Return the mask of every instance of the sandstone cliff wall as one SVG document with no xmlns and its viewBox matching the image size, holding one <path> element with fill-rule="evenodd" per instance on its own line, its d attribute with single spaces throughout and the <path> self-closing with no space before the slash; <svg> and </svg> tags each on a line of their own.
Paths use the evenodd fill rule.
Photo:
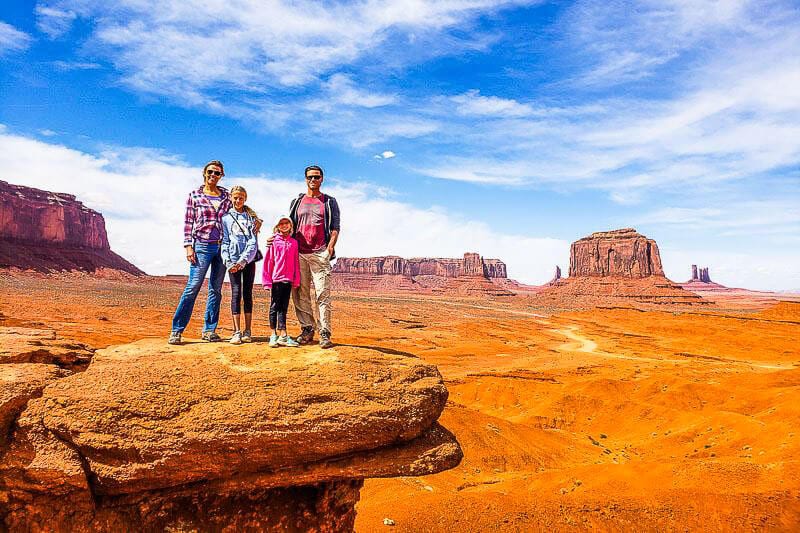
<svg viewBox="0 0 800 533">
<path fill-rule="evenodd" d="M 623 229 L 594 233 L 573 243 L 571 247 L 569 277 L 588 276 L 642 278 L 652 276 L 664 276 L 660 255 L 656 242 L 640 234 L 632 228 Z"/>
<path fill-rule="evenodd" d="M 628 305 L 634 304 L 663 305 L 702 305 L 708 303 L 697 295 L 668 280 L 664 275 L 659 250 L 655 241 L 640 234 L 633 229 L 628 228 L 602 232 L 596 232 L 571 244 L 569 278 L 560 279 L 560 268 L 556 272 L 556 277 L 536 296 L 542 304 L 557 307 L 591 307 L 599 305 Z"/>
<path fill-rule="evenodd" d="M 112 251 L 109 244 L 103 216 L 98 212 L 88 208 L 71 195 L 15 185 L 0 180 L 0 267 L 13 267 L 43 271 L 77 270 L 92 271 L 102 268 L 119 270 L 136 275 L 142 275 L 142 271 Z"/>
<path fill-rule="evenodd" d="M 342 274 L 376 275 L 435 276 L 450 278 L 469 277 L 477 277 L 503 279 L 507 278 L 506 264 L 497 259 L 485 259 L 476 253 L 465 253 L 463 259 L 447 258 L 415 258 L 407 259 L 396 256 L 387 256 L 367 258 L 342 258 L 338 259 L 333 271 Z"/>
</svg>

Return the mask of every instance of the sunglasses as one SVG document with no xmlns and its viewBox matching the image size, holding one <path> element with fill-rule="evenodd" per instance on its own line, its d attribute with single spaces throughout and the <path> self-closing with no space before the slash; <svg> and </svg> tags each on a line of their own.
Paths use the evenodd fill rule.
<svg viewBox="0 0 800 533">
<path fill-rule="evenodd" d="M 223 175 L 222 172 L 213 170 L 207 170 L 206 173 L 208 175 L 217 176 L 221 176 Z"/>
<path fill-rule="evenodd" d="M 324 177 L 317 175 L 313 175 L 315 176 L 308 176 L 305 178 L 309 181 L 316 180 L 322 180 L 323 178 Z"/>
</svg>

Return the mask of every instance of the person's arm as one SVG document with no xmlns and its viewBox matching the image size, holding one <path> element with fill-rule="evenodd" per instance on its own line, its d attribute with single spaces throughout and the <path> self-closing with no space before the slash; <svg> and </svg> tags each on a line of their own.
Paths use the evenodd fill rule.
<svg viewBox="0 0 800 533">
<path fill-rule="evenodd" d="M 192 235 L 195 219 L 195 211 L 192 198 L 192 194 L 190 193 L 187 199 L 185 212 L 184 231 L 184 238 L 183 243 L 186 255 L 187 261 L 195 265 L 197 261 L 193 245 L 193 235 Z"/>
<path fill-rule="evenodd" d="M 300 285 L 300 275 L 299 252 L 299 245 L 296 240 L 292 239 L 293 241 L 291 249 L 292 256 L 294 261 L 294 270 L 292 278 L 292 284 L 293 288 L 298 288 Z"/>
<path fill-rule="evenodd" d="M 257 244 L 257 236 L 253 232 L 247 242 L 246 247 L 238 263 L 243 267 L 254 260 L 256 256 L 258 244 Z"/>
<path fill-rule="evenodd" d="M 271 246 L 266 249 L 266 255 L 264 259 L 263 271 L 262 276 L 262 285 L 264 289 L 270 289 L 272 285 L 272 271 L 274 267 L 274 263 L 273 252 L 274 248 Z"/>
<path fill-rule="evenodd" d="M 228 225 L 223 217 L 222 223 L 223 229 L 222 236 L 221 251 L 221 255 L 223 262 L 227 269 L 231 269 L 234 264 L 231 259 L 229 250 L 230 240 L 230 231 Z"/>
<path fill-rule="evenodd" d="M 338 240 L 340 229 L 340 213 L 338 203 L 335 198 L 330 197 L 331 215 L 331 229 L 329 242 L 327 247 L 329 258 L 333 258 L 335 255 L 335 247 Z"/>
<path fill-rule="evenodd" d="M 330 236 L 329 245 L 328 243 L 327 249 L 329 256 L 329 258 L 333 258 L 335 254 L 335 249 L 336 243 L 338 239 L 339 231 L 337 230 L 332 230 Z"/>
</svg>

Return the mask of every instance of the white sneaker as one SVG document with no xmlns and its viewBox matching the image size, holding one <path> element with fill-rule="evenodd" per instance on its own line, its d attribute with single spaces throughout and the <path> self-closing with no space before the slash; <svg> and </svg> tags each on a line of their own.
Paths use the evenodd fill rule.
<svg viewBox="0 0 800 533">
<path fill-rule="evenodd" d="M 243 343 L 247 343 L 252 342 L 252 338 L 250 330 L 244 330 L 241 335 L 241 339 Z"/>
<path fill-rule="evenodd" d="M 240 331 L 236 331 L 233 335 L 229 342 L 234 345 L 238 345 L 242 344 L 242 335 Z"/>
</svg>

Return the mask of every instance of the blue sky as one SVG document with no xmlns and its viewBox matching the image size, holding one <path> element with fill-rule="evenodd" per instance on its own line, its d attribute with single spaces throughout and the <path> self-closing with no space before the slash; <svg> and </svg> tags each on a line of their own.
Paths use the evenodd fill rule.
<svg viewBox="0 0 800 533">
<path fill-rule="evenodd" d="M 546 282 L 558 262 L 566 271 L 569 243 L 594 231 L 631 226 L 659 242 L 668 277 L 685 280 L 691 263 L 709 266 L 713 279 L 730 285 L 775 290 L 800 288 L 800 8 L 797 2 L 761 1 L 543 2 L 470 0 L 326 2 L 149 0 L 51 0 L 38 2 L 7 1 L 0 8 L 0 180 L 73 193 L 106 216 L 112 246 L 151 273 L 182 272 L 180 209 L 189 188 L 199 181 L 199 168 L 212 157 L 226 161 L 226 184 L 246 183 L 252 206 L 269 218 L 279 215 L 302 186 L 302 169 L 312 161 L 326 167 L 326 188 L 342 200 L 344 227 L 338 255 L 454 256 L 470 250 L 507 261 L 511 277 L 530 283 Z"/>
</svg>

